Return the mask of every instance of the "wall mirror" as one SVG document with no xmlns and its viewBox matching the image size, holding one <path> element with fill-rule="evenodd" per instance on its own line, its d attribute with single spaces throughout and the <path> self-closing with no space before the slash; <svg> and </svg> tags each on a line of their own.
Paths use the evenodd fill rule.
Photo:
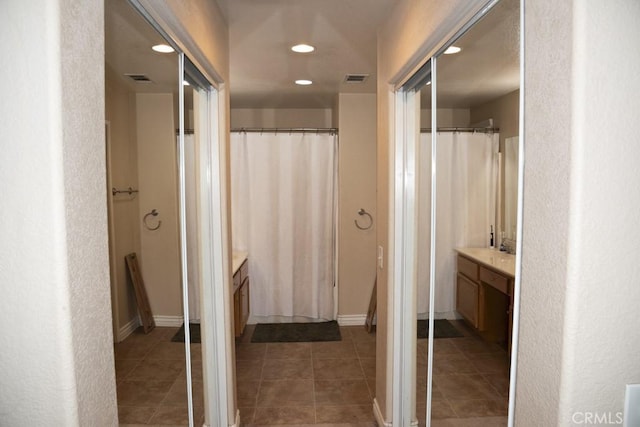
<svg viewBox="0 0 640 427">
<path fill-rule="evenodd" d="M 513 164 L 512 142 L 519 132 L 519 37 L 520 5 L 518 0 L 490 1 L 491 8 L 462 30 L 432 59 L 433 77 L 423 78 L 417 89 L 420 93 L 419 182 L 418 186 L 417 293 L 418 340 L 417 347 L 416 413 L 419 422 L 429 425 L 433 420 L 468 418 L 481 418 L 476 422 L 507 426 L 509 388 L 511 331 L 515 261 L 513 255 L 498 251 L 503 237 L 510 238 L 509 230 L 516 227 L 514 193 L 517 189 L 518 163 Z M 433 342 L 427 340 L 429 327 L 420 324 L 433 321 Z M 484 255 L 498 263 L 497 269 L 485 263 Z"/>
</svg>

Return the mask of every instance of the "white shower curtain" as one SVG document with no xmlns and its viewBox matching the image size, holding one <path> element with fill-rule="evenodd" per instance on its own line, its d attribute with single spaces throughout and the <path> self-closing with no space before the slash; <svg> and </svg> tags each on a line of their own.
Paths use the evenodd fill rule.
<svg viewBox="0 0 640 427">
<path fill-rule="evenodd" d="M 231 162 L 232 230 L 234 250 L 247 250 L 249 258 L 251 320 L 257 322 L 315 321 L 334 319 L 333 295 L 335 260 L 335 238 L 336 136 L 324 133 L 256 133 L 234 132 L 231 136 Z"/>
<path fill-rule="evenodd" d="M 437 185 L 436 218 L 435 312 L 437 318 L 454 318 L 455 298 L 456 247 L 489 247 L 490 225 L 494 226 L 494 236 L 496 236 L 498 171 L 499 134 L 459 132 L 438 132 L 437 137 L 436 181 Z M 431 181 L 431 133 L 422 133 L 420 139 L 419 179 L 418 266 L 418 318 L 425 318 L 429 310 L 429 297 Z"/>
</svg>

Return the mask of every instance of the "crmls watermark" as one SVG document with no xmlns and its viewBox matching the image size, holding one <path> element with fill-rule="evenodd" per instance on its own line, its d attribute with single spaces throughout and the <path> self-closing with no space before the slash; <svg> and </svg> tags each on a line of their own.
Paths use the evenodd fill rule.
<svg viewBox="0 0 640 427">
<path fill-rule="evenodd" d="M 574 412 L 571 419 L 574 424 L 579 425 L 601 426 L 606 425 L 619 425 L 623 424 L 623 412 L 595 412 L 585 411 L 583 412 Z"/>
</svg>

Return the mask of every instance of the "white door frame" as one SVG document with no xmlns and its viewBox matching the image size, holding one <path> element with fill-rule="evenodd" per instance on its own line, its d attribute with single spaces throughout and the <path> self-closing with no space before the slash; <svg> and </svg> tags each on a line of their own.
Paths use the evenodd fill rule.
<svg viewBox="0 0 640 427">
<path fill-rule="evenodd" d="M 414 90 L 405 91 L 401 89 L 395 93 L 395 142 L 391 161 L 393 181 L 391 187 L 393 196 L 390 200 L 393 244 L 391 251 L 394 268 L 389 271 L 390 283 L 394 283 L 392 294 L 393 307 L 392 314 L 393 322 L 392 345 L 394 350 L 392 369 L 392 400 L 393 404 L 392 419 L 393 426 L 409 426 L 418 425 L 415 417 L 416 399 L 415 389 L 416 381 L 416 288 L 417 266 L 416 262 L 417 232 L 417 187 L 418 135 L 415 130 L 419 130 L 419 99 Z"/>
<path fill-rule="evenodd" d="M 202 300 L 201 302 L 203 367 L 206 418 L 211 426 L 228 425 L 229 413 L 235 406 L 233 390 L 235 378 L 234 351 L 234 338 L 230 332 L 232 323 L 229 260 L 227 219 L 226 168 L 226 145 L 219 132 L 220 99 L 218 90 L 212 87 L 203 97 L 199 97 L 200 118 L 204 119 L 199 127 L 201 134 L 197 143 L 199 160 L 198 181 L 199 192 L 198 197 L 199 246 Z"/>
</svg>

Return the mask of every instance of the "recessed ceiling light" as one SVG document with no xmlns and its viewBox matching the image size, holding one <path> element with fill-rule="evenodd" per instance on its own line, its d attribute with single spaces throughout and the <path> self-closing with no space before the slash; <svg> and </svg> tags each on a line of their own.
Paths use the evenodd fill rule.
<svg viewBox="0 0 640 427">
<path fill-rule="evenodd" d="M 455 54 L 461 51 L 462 49 L 459 47 L 451 45 L 445 50 L 444 54 Z"/>
<path fill-rule="evenodd" d="M 302 79 L 300 79 L 295 81 L 295 83 L 298 85 L 311 85 L 313 82 L 310 80 Z"/>
<path fill-rule="evenodd" d="M 315 47 L 305 44 L 299 44 L 294 46 L 293 47 L 292 45 L 291 50 L 298 53 L 309 53 L 314 51 Z"/>
<path fill-rule="evenodd" d="M 174 50 L 171 46 L 164 44 L 160 44 L 152 46 L 152 50 L 162 53 L 170 53 L 174 52 Z"/>
</svg>

